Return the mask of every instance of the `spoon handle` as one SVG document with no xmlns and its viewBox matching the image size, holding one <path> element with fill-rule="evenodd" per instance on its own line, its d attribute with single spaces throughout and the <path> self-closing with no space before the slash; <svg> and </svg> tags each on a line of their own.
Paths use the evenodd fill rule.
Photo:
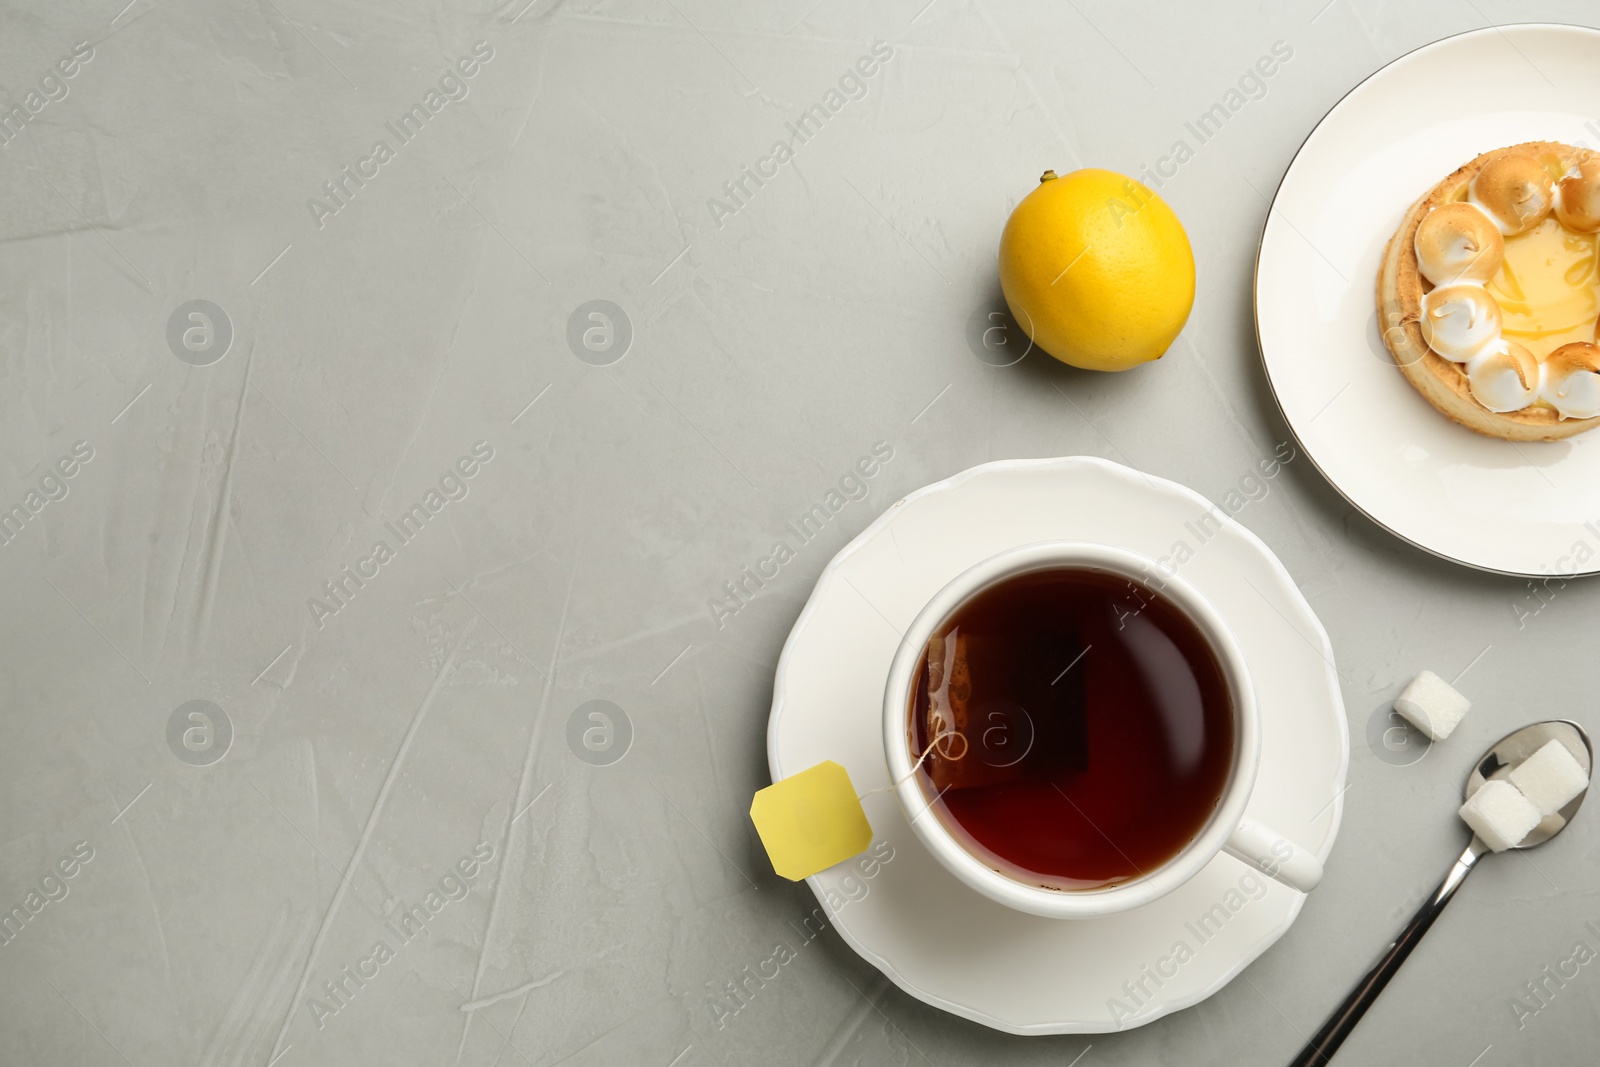
<svg viewBox="0 0 1600 1067">
<path fill-rule="evenodd" d="M 1486 848 L 1475 835 L 1471 842 L 1428 900 L 1424 902 L 1386 951 L 1291 1063 L 1290 1067 L 1322 1067 L 1327 1064 L 1430 927 L 1468 875 Z"/>
</svg>

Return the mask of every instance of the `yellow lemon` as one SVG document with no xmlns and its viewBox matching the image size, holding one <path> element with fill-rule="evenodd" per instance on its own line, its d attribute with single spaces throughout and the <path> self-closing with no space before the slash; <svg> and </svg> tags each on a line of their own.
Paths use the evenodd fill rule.
<svg viewBox="0 0 1600 1067">
<path fill-rule="evenodd" d="M 1039 347 L 1065 363 L 1085 369 L 1119 371 L 1159 358 L 1177 337 L 1192 310 L 1195 284 L 1194 260 L 1187 236 L 1174 211 L 1143 183 L 1103 169 L 1081 169 L 1059 177 L 1047 170 L 1038 186 L 1018 204 L 1006 224 L 1000 243 L 999 274 L 1004 297 L 1018 323 Z"/>
</svg>

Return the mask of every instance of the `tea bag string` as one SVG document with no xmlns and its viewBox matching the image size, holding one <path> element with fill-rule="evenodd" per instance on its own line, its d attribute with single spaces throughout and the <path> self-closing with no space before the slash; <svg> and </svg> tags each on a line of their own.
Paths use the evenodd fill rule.
<svg viewBox="0 0 1600 1067">
<path fill-rule="evenodd" d="M 909 773 L 887 786 L 873 789 L 858 795 L 858 801 L 873 795 L 893 791 L 916 774 L 928 757 L 938 747 L 942 758 L 953 761 L 959 761 L 968 753 L 969 743 L 965 735 L 947 725 L 942 715 L 936 712 L 932 717 L 932 724 L 935 728 L 935 734 L 913 763 Z M 947 742 L 952 738 L 960 740 L 960 752 L 951 755 Z"/>
</svg>

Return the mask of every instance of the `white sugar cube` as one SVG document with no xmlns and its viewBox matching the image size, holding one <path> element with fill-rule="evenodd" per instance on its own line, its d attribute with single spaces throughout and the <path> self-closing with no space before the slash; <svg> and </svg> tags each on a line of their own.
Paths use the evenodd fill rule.
<svg viewBox="0 0 1600 1067">
<path fill-rule="evenodd" d="M 1559 740 L 1552 739 L 1510 771 L 1508 778 L 1538 810 L 1543 815 L 1553 814 L 1588 787 L 1588 778 L 1582 766 Z"/>
<path fill-rule="evenodd" d="M 1493 779 L 1485 782 L 1459 810 L 1458 814 L 1494 852 L 1503 851 L 1517 844 L 1541 822 L 1541 816 L 1537 808 L 1514 786 L 1505 780 Z"/>
<path fill-rule="evenodd" d="M 1393 704 L 1394 710 L 1433 740 L 1438 741 L 1446 739 L 1470 708 L 1470 702 L 1450 685 L 1431 671 L 1423 670 L 1407 686 Z"/>
</svg>

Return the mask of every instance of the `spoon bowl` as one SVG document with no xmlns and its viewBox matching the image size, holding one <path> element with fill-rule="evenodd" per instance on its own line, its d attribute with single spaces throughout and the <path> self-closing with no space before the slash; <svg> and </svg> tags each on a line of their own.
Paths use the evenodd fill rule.
<svg viewBox="0 0 1600 1067">
<path fill-rule="evenodd" d="M 1523 727 L 1503 737 L 1484 754 L 1468 776 L 1463 797 L 1469 798 L 1490 779 L 1504 779 L 1515 766 L 1532 755 L 1551 740 L 1558 740 L 1582 767 L 1586 776 L 1592 778 L 1593 753 L 1589 738 L 1581 726 L 1569 720 L 1548 720 Z M 1561 831 L 1570 822 L 1586 796 L 1587 787 L 1555 814 L 1547 816 L 1513 848 L 1526 849 L 1544 843 Z M 1488 849 L 1475 835 L 1472 843 L 1480 853 Z"/>
</svg>

